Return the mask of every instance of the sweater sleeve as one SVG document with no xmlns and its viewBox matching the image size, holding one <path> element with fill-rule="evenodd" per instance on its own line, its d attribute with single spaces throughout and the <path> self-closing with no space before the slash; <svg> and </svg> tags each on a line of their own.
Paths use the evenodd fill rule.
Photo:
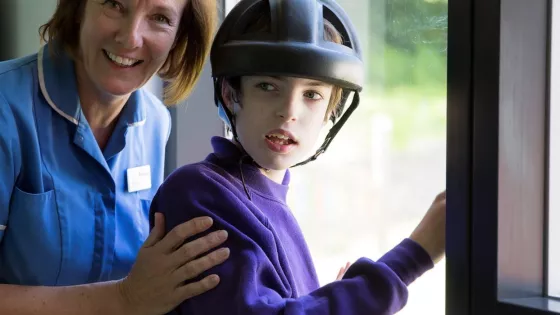
<svg viewBox="0 0 560 315">
<path fill-rule="evenodd" d="M 179 224 L 198 216 L 211 216 L 214 220 L 213 229 L 227 229 L 229 236 L 225 244 L 231 250 L 229 259 L 200 276 L 201 278 L 209 274 L 218 274 L 222 280 L 217 287 L 203 294 L 184 301 L 170 314 L 254 314 L 265 315 L 280 314 L 293 315 L 316 314 L 338 314 L 342 315 L 363 314 L 371 315 L 394 314 L 403 308 L 407 301 L 408 294 L 407 285 L 433 265 L 428 255 L 417 244 L 407 239 L 388 253 L 377 262 L 364 258 L 360 259 L 350 267 L 342 280 L 331 283 L 303 296 L 291 298 L 289 286 L 284 275 L 273 267 L 276 257 L 267 256 L 262 249 L 276 246 L 271 232 L 266 227 L 266 223 L 256 218 L 248 203 L 239 194 L 227 189 L 227 185 L 199 172 L 180 170 L 177 174 L 173 174 L 160 189 L 153 202 L 151 212 L 161 212 L 165 214 L 167 231 Z"/>
</svg>

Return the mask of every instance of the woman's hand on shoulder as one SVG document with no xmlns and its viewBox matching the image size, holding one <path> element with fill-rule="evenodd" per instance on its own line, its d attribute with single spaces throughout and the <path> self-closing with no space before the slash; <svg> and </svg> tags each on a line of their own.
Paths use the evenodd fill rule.
<svg viewBox="0 0 560 315">
<path fill-rule="evenodd" d="M 227 231 L 216 231 L 187 243 L 184 243 L 186 239 L 204 231 L 211 227 L 213 223 L 212 219 L 208 217 L 200 217 L 181 224 L 177 226 L 165 235 L 164 219 L 162 213 L 155 213 L 155 226 L 140 250 L 136 261 L 129 275 L 119 283 L 124 309 L 131 314 L 163 314 L 169 312 L 185 300 L 203 293 L 217 286 L 220 280 L 218 276 L 214 274 L 197 281 L 192 281 L 202 273 L 223 262 L 229 257 L 229 249 L 223 248 L 211 252 L 203 256 L 198 256 L 220 246 L 227 238 Z"/>
</svg>

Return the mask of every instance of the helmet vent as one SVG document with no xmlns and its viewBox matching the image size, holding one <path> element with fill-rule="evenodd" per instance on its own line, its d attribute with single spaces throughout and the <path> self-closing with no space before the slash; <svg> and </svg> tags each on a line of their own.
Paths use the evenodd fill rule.
<svg viewBox="0 0 560 315">
<path fill-rule="evenodd" d="M 327 21 L 333 25 L 335 29 L 339 32 L 343 40 L 342 45 L 346 46 L 350 48 L 353 48 L 350 39 L 349 35 L 346 31 L 347 28 L 343 25 L 341 20 L 336 16 L 334 12 L 329 9 L 326 5 L 322 5 L 322 11 L 323 19 Z"/>
</svg>

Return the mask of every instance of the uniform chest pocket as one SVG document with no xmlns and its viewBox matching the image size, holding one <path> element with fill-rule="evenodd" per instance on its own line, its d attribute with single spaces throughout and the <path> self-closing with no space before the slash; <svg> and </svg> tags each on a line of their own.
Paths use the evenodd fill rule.
<svg viewBox="0 0 560 315">
<path fill-rule="evenodd" d="M 24 285 L 55 285 L 59 275 L 62 257 L 60 220 L 53 190 L 37 194 L 28 193 L 16 187 L 12 195 L 7 226 L 2 245 L 2 272 L 7 280 L 11 283 L 16 283 Z"/>
</svg>

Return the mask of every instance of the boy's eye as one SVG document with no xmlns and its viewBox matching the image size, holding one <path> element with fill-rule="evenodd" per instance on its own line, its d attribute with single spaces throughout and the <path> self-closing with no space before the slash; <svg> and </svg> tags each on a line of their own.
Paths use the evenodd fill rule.
<svg viewBox="0 0 560 315">
<path fill-rule="evenodd" d="M 275 89 L 273 85 L 268 83 L 259 83 L 257 86 L 261 89 L 265 91 L 274 91 Z"/>
<path fill-rule="evenodd" d="M 304 93 L 304 96 L 307 98 L 317 100 L 322 99 L 322 95 L 314 91 L 308 91 Z"/>
</svg>

